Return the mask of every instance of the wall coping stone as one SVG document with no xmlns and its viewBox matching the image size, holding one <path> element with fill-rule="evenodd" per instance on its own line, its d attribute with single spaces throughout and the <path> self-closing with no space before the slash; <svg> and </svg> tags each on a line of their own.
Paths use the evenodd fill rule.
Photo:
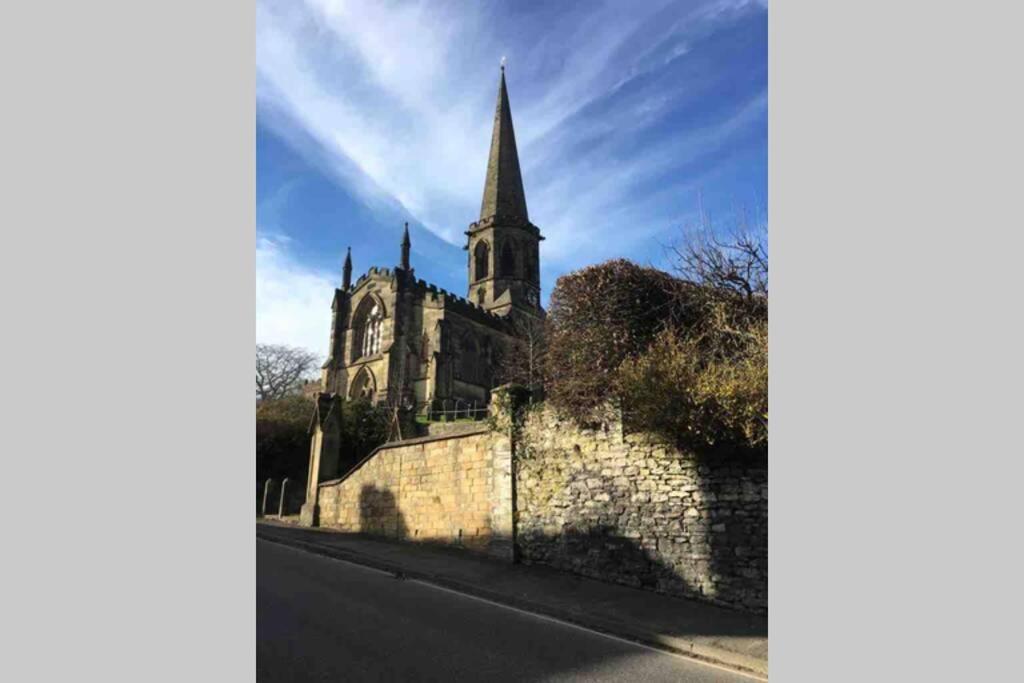
<svg viewBox="0 0 1024 683">
<path fill-rule="evenodd" d="M 390 442 L 381 445 L 376 448 L 342 477 L 319 483 L 318 488 L 340 484 L 355 474 L 361 467 L 372 459 L 381 451 L 396 448 L 433 442 L 453 440 L 486 434 L 492 430 L 484 425 L 476 429 L 458 433 L 419 437 Z"/>
</svg>

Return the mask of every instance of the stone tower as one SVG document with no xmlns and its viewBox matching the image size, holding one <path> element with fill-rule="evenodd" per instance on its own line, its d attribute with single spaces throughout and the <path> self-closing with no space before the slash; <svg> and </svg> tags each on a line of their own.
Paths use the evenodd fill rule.
<svg viewBox="0 0 1024 683">
<path fill-rule="evenodd" d="M 540 306 L 539 241 L 543 239 L 538 228 L 529 221 L 504 73 L 502 66 L 480 217 L 467 231 L 468 269 L 468 299 L 491 312 L 503 315 L 514 310 L 535 315 L 544 315 Z"/>
</svg>

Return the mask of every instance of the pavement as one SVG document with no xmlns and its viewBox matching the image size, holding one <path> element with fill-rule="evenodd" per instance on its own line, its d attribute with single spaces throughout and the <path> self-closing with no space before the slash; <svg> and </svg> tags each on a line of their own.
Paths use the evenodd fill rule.
<svg viewBox="0 0 1024 683">
<path fill-rule="evenodd" d="M 693 600 L 688 600 L 589 579 L 538 565 L 513 564 L 467 553 L 458 549 L 398 542 L 318 528 L 306 528 L 269 519 L 258 519 L 257 539 L 372 568 L 435 586 L 639 643 L 767 679 L 768 663 L 767 616 L 749 614 Z M 265 578 L 258 567 L 257 581 L 258 593 Z M 258 544 L 259 556 L 270 543 Z"/>
</svg>

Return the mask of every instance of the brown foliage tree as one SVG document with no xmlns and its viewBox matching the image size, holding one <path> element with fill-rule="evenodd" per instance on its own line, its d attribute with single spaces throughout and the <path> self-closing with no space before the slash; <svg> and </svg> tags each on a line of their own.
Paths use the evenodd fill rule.
<svg viewBox="0 0 1024 683">
<path fill-rule="evenodd" d="M 596 416 L 593 410 L 611 400 L 620 405 L 629 428 L 656 432 L 692 447 L 720 446 L 763 447 L 767 441 L 767 252 L 761 237 L 751 232 L 735 232 L 730 238 L 692 232 L 681 246 L 673 248 L 675 276 L 621 260 L 590 267 L 560 278 L 552 295 L 548 352 L 545 364 L 548 397 L 555 406 L 585 422 Z"/>
<path fill-rule="evenodd" d="M 758 448 L 767 444 L 768 390 L 768 265 L 764 224 L 748 230 L 745 225 L 724 235 L 716 235 L 706 220 L 699 230 L 687 232 L 681 245 L 671 248 L 675 272 L 681 276 L 674 285 L 674 323 L 643 353 L 626 360 L 618 370 L 617 385 L 627 421 L 696 447 L 726 445 Z"/>
<path fill-rule="evenodd" d="M 615 395 L 616 371 L 624 359 L 641 353 L 672 318 L 674 279 L 664 272 L 620 259 L 588 267 L 559 278 L 552 294 L 548 317 L 550 324 L 547 355 L 544 363 L 548 397 L 557 408 L 577 416 L 588 415 Z"/>
<path fill-rule="evenodd" d="M 767 442 L 768 397 L 767 392 L 767 323 L 750 325 L 742 341 L 732 343 L 728 353 L 711 353 L 703 338 L 678 334 L 670 330 L 664 331 L 642 355 L 625 360 L 618 370 L 617 384 L 621 390 L 624 418 L 630 426 L 658 433 L 696 449 L 718 446 L 759 448 Z"/>
</svg>

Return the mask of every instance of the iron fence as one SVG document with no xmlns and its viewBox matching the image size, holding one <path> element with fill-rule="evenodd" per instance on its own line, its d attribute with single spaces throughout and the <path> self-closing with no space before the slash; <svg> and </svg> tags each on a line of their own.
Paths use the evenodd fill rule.
<svg viewBox="0 0 1024 683">
<path fill-rule="evenodd" d="M 474 402 L 441 400 L 440 405 L 433 404 L 429 406 L 425 415 L 426 420 L 430 422 L 464 420 L 481 420 L 486 419 L 489 413 L 489 407 L 485 404 L 478 404 Z"/>
</svg>

